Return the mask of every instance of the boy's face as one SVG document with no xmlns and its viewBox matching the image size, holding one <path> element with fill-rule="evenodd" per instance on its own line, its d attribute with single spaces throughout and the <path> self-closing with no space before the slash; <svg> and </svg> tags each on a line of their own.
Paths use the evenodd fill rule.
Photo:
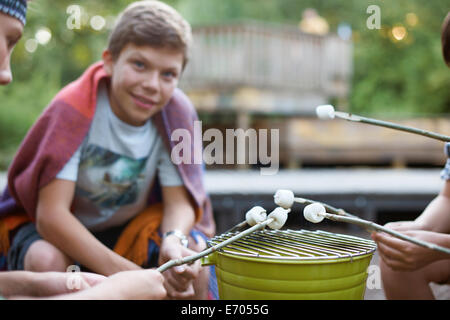
<svg viewBox="0 0 450 320">
<path fill-rule="evenodd" d="M 109 92 L 110 104 L 113 111 L 118 118 L 127 123 L 134 126 L 141 126 L 145 124 L 147 120 L 163 108 L 167 104 L 171 97 L 175 88 L 177 87 L 183 64 L 183 53 L 169 48 L 156 48 L 148 46 L 140 46 L 130 43 L 121 51 L 119 56 L 115 60 L 107 49 L 103 54 L 104 66 L 107 74 L 111 76 L 111 84 Z"/>
<path fill-rule="evenodd" d="M 19 20 L 12 17 L 6 14 L 0 13 L 0 85 L 5 85 L 9 84 L 12 80 L 12 75 L 10 65 L 10 58 L 14 47 L 21 37 L 23 30 L 23 25 Z"/>
</svg>

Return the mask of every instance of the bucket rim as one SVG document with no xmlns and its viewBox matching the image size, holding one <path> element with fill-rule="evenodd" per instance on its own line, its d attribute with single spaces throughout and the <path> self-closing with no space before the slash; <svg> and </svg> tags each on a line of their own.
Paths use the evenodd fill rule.
<svg viewBox="0 0 450 320">
<path fill-rule="evenodd" d="M 270 249 L 264 250 L 265 248 L 247 250 L 252 244 L 238 245 L 230 244 L 213 252 L 231 257 L 245 258 L 257 261 L 274 261 L 278 263 L 302 263 L 306 264 L 317 263 L 324 263 L 352 261 L 360 257 L 373 255 L 377 248 L 376 243 L 372 240 L 365 239 L 350 235 L 333 233 L 325 231 L 319 230 L 312 231 L 308 230 L 288 230 L 282 230 L 282 241 L 284 235 L 289 235 L 307 237 L 306 239 L 298 238 L 293 240 L 300 240 L 300 243 L 305 243 L 306 247 L 303 248 L 307 254 L 299 256 L 298 254 L 289 249 L 296 247 L 289 247 L 285 253 L 276 251 L 274 255 L 269 251 L 273 250 L 274 246 Z M 328 237 L 327 241 L 337 239 L 338 245 L 345 244 L 349 241 L 352 246 L 355 244 L 361 245 L 358 249 L 334 248 L 328 247 L 329 243 L 322 243 L 322 237 Z M 207 242 L 209 247 L 220 242 L 218 238 L 226 237 L 230 234 L 226 234 L 217 236 Z M 269 236 L 273 231 L 263 231 L 254 234 L 256 235 Z M 237 241 L 238 243 L 254 236 L 253 234 Z M 309 236 L 315 242 L 303 242 L 303 240 L 308 240 Z M 282 247 L 286 247 L 287 242 L 279 243 Z M 269 246 L 278 243 L 269 243 Z M 258 239 L 252 243 L 257 244 Z M 286 239 L 291 241 L 291 238 Z"/>
<path fill-rule="evenodd" d="M 227 252 L 215 251 L 209 255 L 216 255 L 219 260 L 221 256 L 238 260 L 243 260 L 251 262 L 265 263 L 278 264 L 294 264 L 299 265 L 306 264 L 304 265 L 319 264 L 328 264 L 349 262 L 353 262 L 357 260 L 361 260 L 365 258 L 372 257 L 376 249 L 374 249 L 369 252 L 355 255 L 335 258 L 323 257 L 283 257 L 282 259 L 278 257 L 260 256 L 260 257 L 248 254 L 236 254 Z M 215 259 L 215 265 L 218 260 Z"/>
</svg>

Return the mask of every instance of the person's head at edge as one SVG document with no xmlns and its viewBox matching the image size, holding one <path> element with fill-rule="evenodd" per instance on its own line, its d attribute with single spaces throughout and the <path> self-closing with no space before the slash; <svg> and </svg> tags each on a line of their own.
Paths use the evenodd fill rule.
<svg viewBox="0 0 450 320">
<path fill-rule="evenodd" d="M 13 49 L 16 44 L 21 38 L 26 20 L 27 0 L 0 0 L 0 85 L 8 85 L 12 80 L 12 76 L 10 64 L 10 60 Z"/>
<path fill-rule="evenodd" d="M 450 67 L 450 12 L 449 12 L 444 20 L 442 27 L 441 37 L 442 45 L 442 49 L 444 60 L 448 67 Z"/>
</svg>

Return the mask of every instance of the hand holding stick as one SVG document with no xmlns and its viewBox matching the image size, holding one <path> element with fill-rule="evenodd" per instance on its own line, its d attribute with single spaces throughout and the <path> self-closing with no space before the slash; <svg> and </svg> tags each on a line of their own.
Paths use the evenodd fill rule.
<svg viewBox="0 0 450 320">
<path fill-rule="evenodd" d="M 267 226 L 273 229 L 280 229 L 285 223 L 290 209 L 287 210 L 279 207 L 272 211 L 266 219 L 265 214 L 265 209 L 258 207 L 253 207 L 246 215 L 246 219 L 245 223 L 252 225 L 251 227 L 226 240 L 207 249 L 197 254 L 179 259 L 171 260 L 160 266 L 157 270 L 161 273 L 173 267 L 188 263 L 192 263 L 199 259 L 208 255 L 224 247 L 229 244 L 242 238 L 258 230 L 262 230 Z"/>
</svg>

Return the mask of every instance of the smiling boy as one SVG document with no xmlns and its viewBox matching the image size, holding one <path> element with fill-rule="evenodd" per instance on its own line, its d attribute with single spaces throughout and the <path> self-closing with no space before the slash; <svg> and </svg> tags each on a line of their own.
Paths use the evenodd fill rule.
<svg viewBox="0 0 450 320">
<path fill-rule="evenodd" d="M 196 113 L 186 96 L 176 87 L 186 63 L 191 39 L 190 26 L 174 9 L 158 1 L 140 1 L 129 5 L 121 15 L 110 37 L 108 47 L 103 54 L 103 61 L 92 66 L 76 81 L 70 84 L 57 95 L 27 135 L 8 172 L 8 187 L 3 196 L 0 213 L 7 219 L 22 217 L 21 212 L 25 211 L 32 222 L 21 223 L 19 228 L 9 229 L 9 235 L 14 234 L 8 253 L 8 269 L 23 269 L 33 271 L 65 271 L 68 266 L 76 262 L 97 273 L 110 275 L 121 271 L 152 267 L 167 261 L 196 253 L 205 247 L 204 237 L 214 234 L 214 224 L 209 200 L 203 188 L 201 165 L 173 165 L 169 156 L 172 145 L 169 138 L 172 131 L 180 127 L 191 130 Z M 164 273 L 166 290 L 169 298 L 206 298 L 208 291 L 209 269 L 201 268 L 198 262 L 192 265 L 174 268 Z"/>
<path fill-rule="evenodd" d="M 182 71 L 183 54 L 176 50 L 169 48 L 163 48 L 157 49 L 150 47 L 140 47 L 130 43 L 123 49 L 118 57 L 114 59 L 114 54 L 107 50 L 103 53 L 103 59 L 105 63 L 105 70 L 111 77 L 111 86 L 109 92 L 109 99 L 111 104 L 111 108 L 116 116 L 124 122 L 137 127 L 142 126 L 156 113 L 162 109 L 171 97 L 178 81 L 179 76 Z"/>
</svg>

